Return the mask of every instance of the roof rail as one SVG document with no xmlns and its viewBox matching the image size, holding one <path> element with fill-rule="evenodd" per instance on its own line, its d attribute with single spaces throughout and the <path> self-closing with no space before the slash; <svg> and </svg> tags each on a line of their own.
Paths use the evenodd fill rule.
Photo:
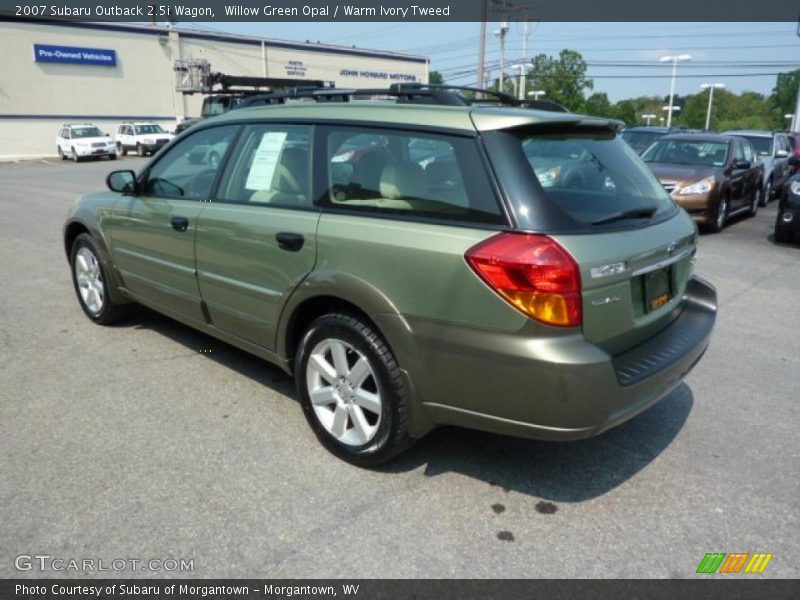
<svg viewBox="0 0 800 600">
<path fill-rule="evenodd" d="M 398 83 L 385 88 L 345 88 L 302 86 L 269 93 L 253 95 L 244 99 L 231 110 L 236 110 L 248 107 L 281 104 L 294 100 L 309 100 L 319 102 L 350 102 L 353 98 L 368 97 L 381 99 L 394 98 L 397 104 L 426 104 L 456 106 L 469 106 L 475 104 L 491 104 L 501 106 L 509 106 L 561 112 L 569 112 L 564 106 L 551 101 L 543 100 L 523 101 L 503 92 L 475 87 L 440 84 Z M 460 92 L 472 93 L 474 97 L 468 97 Z"/>
</svg>

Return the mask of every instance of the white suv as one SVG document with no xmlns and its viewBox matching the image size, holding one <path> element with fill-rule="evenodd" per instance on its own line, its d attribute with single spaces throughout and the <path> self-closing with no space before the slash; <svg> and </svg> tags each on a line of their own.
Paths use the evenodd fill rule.
<svg viewBox="0 0 800 600">
<path fill-rule="evenodd" d="M 103 133 L 96 125 L 87 123 L 83 124 L 66 124 L 62 126 L 57 135 L 56 142 L 58 155 L 63 160 L 70 158 L 76 162 L 88 157 L 108 156 L 112 160 L 117 158 L 117 154 L 115 144 L 108 135 Z"/>
<path fill-rule="evenodd" d="M 123 123 L 117 128 L 116 139 L 117 148 L 120 154 L 126 155 L 129 150 L 136 152 L 140 156 L 144 156 L 153 154 L 173 139 L 174 135 L 165 131 L 159 124 L 141 122 L 139 123 Z"/>
</svg>

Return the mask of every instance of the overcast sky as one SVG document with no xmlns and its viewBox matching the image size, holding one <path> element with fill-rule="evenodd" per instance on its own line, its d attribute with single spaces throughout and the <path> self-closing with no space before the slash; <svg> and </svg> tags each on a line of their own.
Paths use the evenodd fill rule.
<svg viewBox="0 0 800 600">
<path fill-rule="evenodd" d="M 775 83 L 775 73 L 800 68 L 800 39 L 797 35 L 797 23 L 613 23 L 532 23 L 529 39 L 529 56 L 542 52 L 555 55 L 562 47 L 580 51 L 589 65 L 589 76 L 594 78 L 595 91 L 605 91 L 613 102 L 631 96 L 668 94 L 671 70 L 658 62 L 661 56 L 667 54 L 690 54 L 693 61 L 679 66 L 676 93 L 695 93 L 703 82 L 723 83 L 734 92 L 751 90 L 769 95 Z M 234 33 L 302 41 L 307 40 L 413 53 L 429 57 L 433 69 L 443 72 L 448 82 L 474 86 L 480 23 L 421 24 L 417 23 L 251 23 L 216 23 L 191 26 Z M 508 62 L 521 60 L 523 56 L 523 24 L 511 24 L 506 40 L 506 57 Z M 489 23 L 487 40 L 487 62 L 491 67 L 500 61 L 499 41 L 492 33 L 499 27 L 499 23 Z M 621 65 L 620 61 L 640 64 L 644 66 Z"/>
</svg>

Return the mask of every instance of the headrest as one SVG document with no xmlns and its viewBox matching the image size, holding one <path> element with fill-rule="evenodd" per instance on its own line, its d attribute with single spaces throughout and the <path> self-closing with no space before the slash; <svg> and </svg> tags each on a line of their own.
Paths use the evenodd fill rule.
<svg viewBox="0 0 800 600">
<path fill-rule="evenodd" d="M 272 190 L 289 194 L 301 195 L 305 195 L 306 191 L 308 176 L 308 154 L 306 150 L 301 148 L 293 148 L 289 147 L 282 150 L 279 162 L 276 167 L 272 182 Z"/>
<path fill-rule="evenodd" d="M 392 199 L 415 198 L 424 198 L 427 191 L 426 177 L 423 169 L 416 163 L 404 162 L 406 163 L 390 164 L 384 167 L 380 179 L 380 193 L 383 198 Z"/>
</svg>

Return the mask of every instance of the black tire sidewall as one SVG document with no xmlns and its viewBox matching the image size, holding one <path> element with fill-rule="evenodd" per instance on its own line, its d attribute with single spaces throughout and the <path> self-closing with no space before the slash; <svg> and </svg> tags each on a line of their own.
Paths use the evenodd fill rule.
<svg viewBox="0 0 800 600">
<path fill-rule="evenodd" d="M 295 362 L 295 377 L 297 390 L 304 413 L 312 429 L 323 446 L 339 458 L 359 466 L 373 466 L 385 462 L 403 448 L 396 442 L 405 438 L 404 420 L 401 412 L 405 407 L 402 392 L 393 382 L 394 376 L 392 369 L 399 369 L 388 347 L 374 330 L 357 319 L 339 314 L 329 314 L 316 319 L 310 326 L 299 345 Z M 327 338 L 337 338 L 351 345 L 367 358 L 373 371 L 383 403 L 383 408 L 379 429 L 374 438 L 364 445 L 356 447 L 343 444 L 330 435 L 319 421 L 310 400 L 306 380 L 306 367 L 310 353 L 317 344 Z M 363 333 L 365 329 L 376 335 L 372 339 Z M 401 426 L 404 431 L 397 431 Z"/>
</svg>

